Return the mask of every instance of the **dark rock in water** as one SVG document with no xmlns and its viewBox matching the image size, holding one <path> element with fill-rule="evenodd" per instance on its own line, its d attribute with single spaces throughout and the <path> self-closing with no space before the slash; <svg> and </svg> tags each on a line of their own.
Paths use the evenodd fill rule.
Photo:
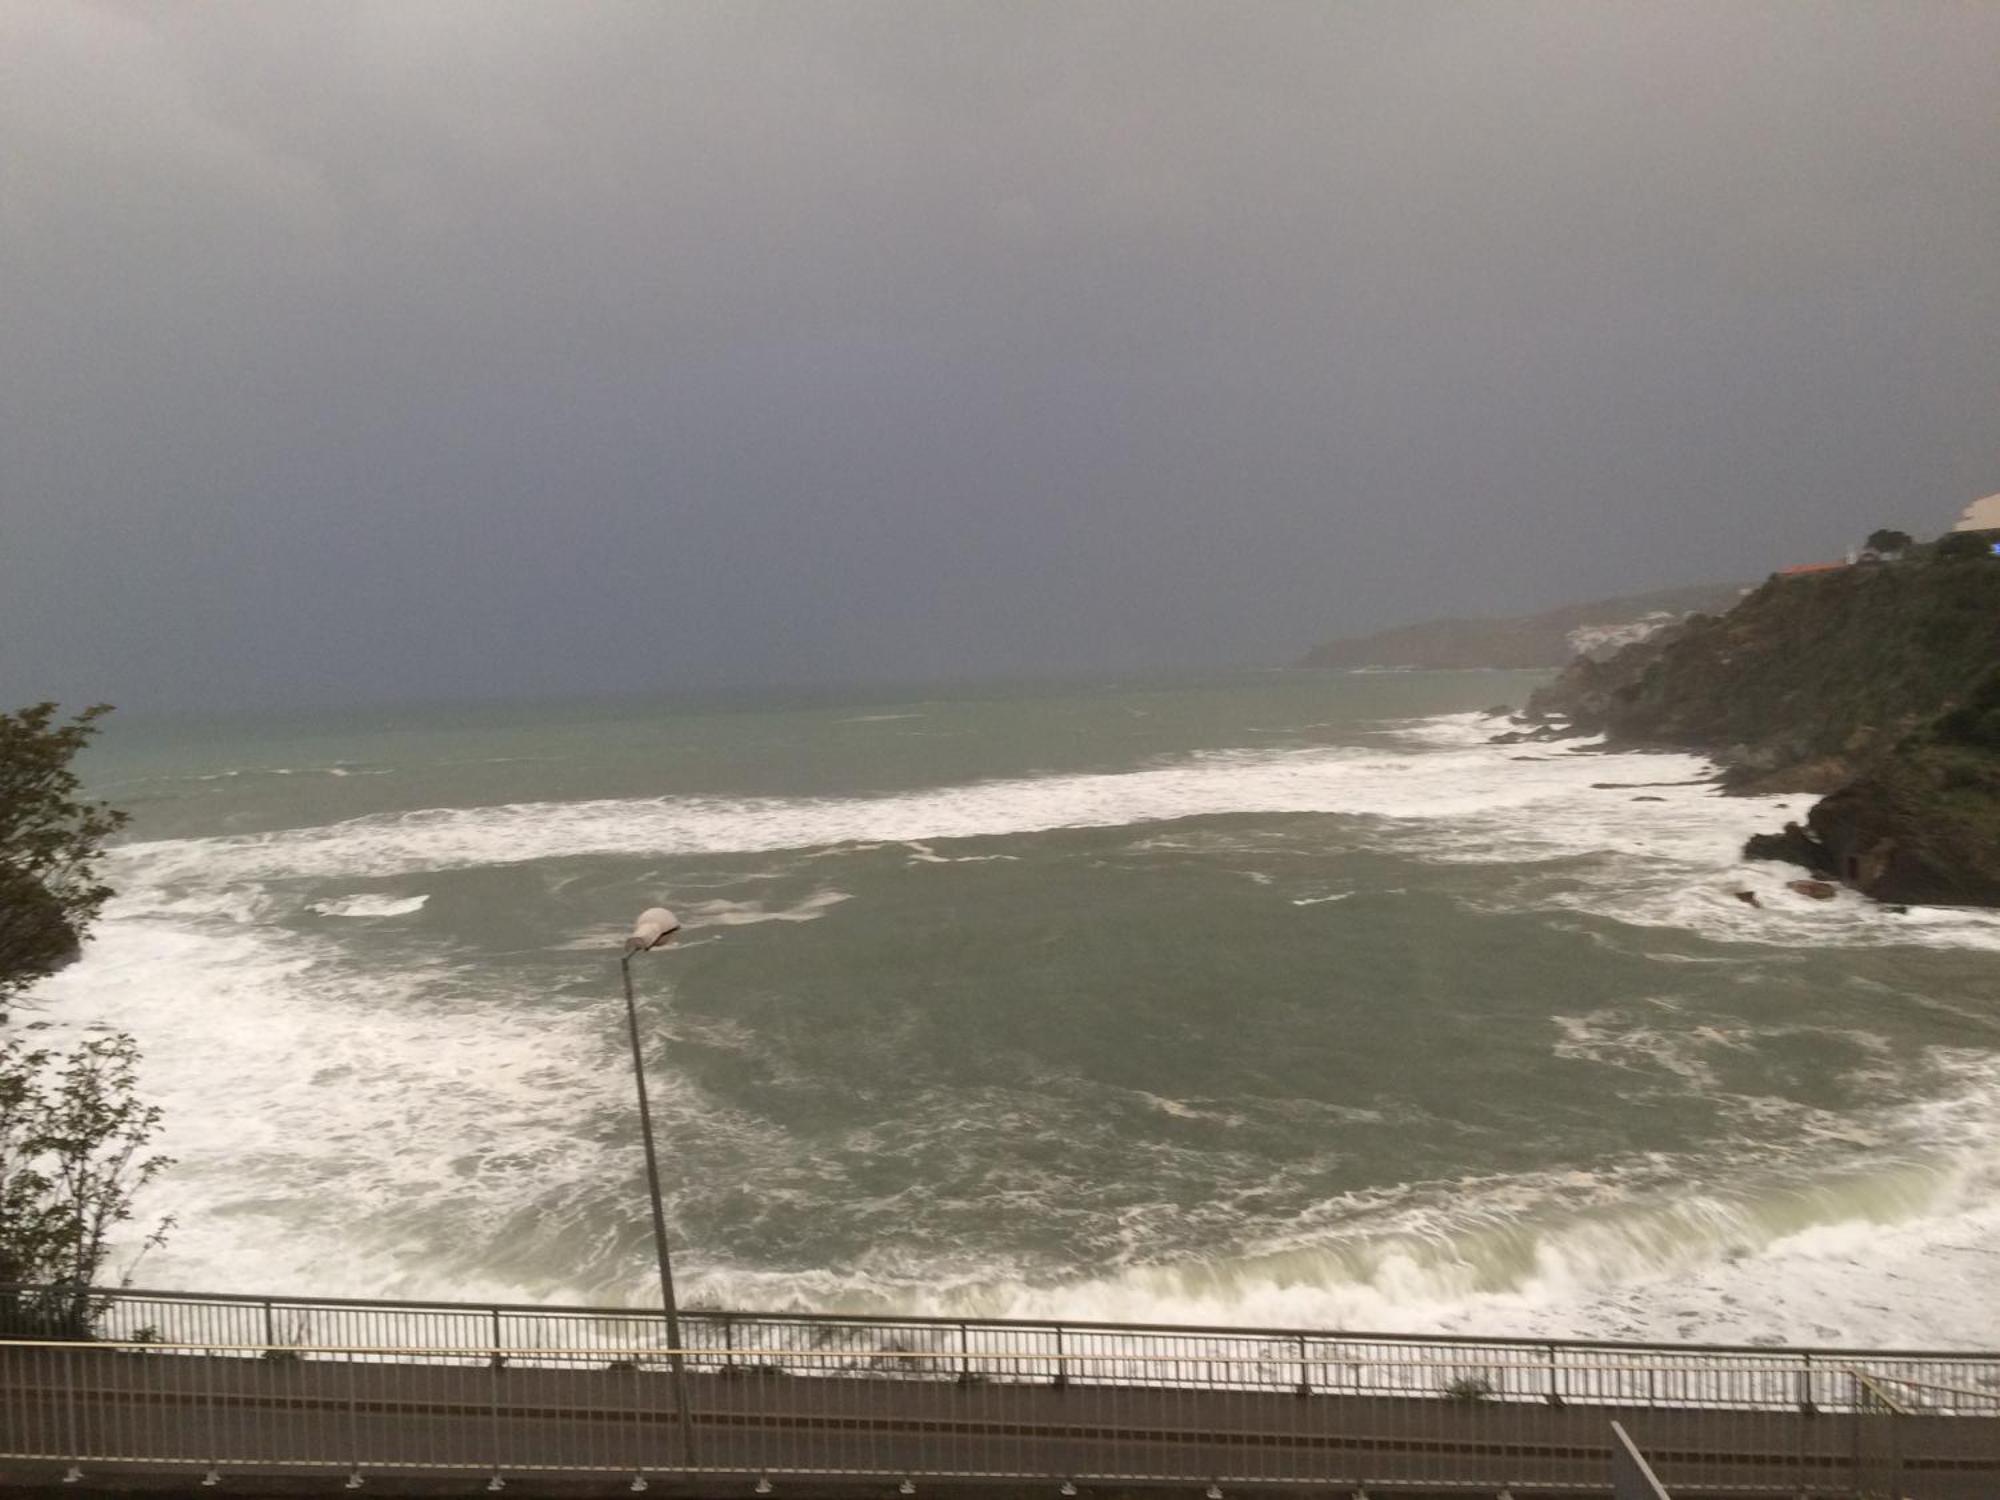
<svg viewBox="0 0 2000 1500">
<path fill-rule="evenodd" d="M 1489 743 L 1497 745 L 1508 745 L 1533 742 L 1544 743 L 1573 737 L 1576 732 L 1565 726 L 1543 724 L 1533 729 L 1502 732 L 1490 738 Z"/>
<path fill-rule="evenodd" d="M 1939 735 L 1906 745 L 1858 779 L 1823 799 L 1807 816 L 1812 835 L 1828 855 L 1832 874 L 1878 900 L 1903 904 L 2000 906 L 2000 757 L 1980 746 L 1959 744 Z"/>
<path fill-rule="evenodd" d="M 1512 705 L 1500 704 L 1483 710 L 1484 716 L 1495 718 L 1511 717 L 1513 713 Z"/>
<path fill-rule="evenodd" d="M 1812 834 L 1795 822 L 1788 822 L 1782 833 L 1753 835 L 1744 845 L 1743 854 L 1746 859 L 1779 862 L 1801 866 L 1820 878 L 1837 875 L 1838 868 L 1832 856 Z"/>
<path fill-rule="evenodd" d="M 1665 781 L 1627 782 L 1591 782 L 1591 789 L 1622 789 L 1633 790 L 1654 787 L 1679 787 L 1711 784 L 1714 778 L 1710 777 Z"/>
<path fill-rule="evenodd" d="M 1794 880 L 1787 883 L 1788 888 L 1796 893 L 1820 900 L 1832 899 L 1838 893 L 1838 887 L 1831 882 L 1820 880 Z"/>
<path fill-rule="evenodd" d="M 1746 889 L 1739 889 L 1733 893 L 1736 899 L 1751 907 L 1761 908 L 1762 904 L 1760 899 L 1755 891 Z"/>
<path fill-rule="evenodd" d="M 1629 799 L 1634 802 L 1651 802 L 1658 803 L 1665 802 L 1667 799 L 1654 795 L 1640 795 Z"/>
</svg>

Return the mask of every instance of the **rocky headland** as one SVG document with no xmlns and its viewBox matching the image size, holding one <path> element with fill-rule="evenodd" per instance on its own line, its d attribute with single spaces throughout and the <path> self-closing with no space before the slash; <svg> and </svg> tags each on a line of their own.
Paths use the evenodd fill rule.
<svg viewBox="0 0 2000 1500">
<path fill-rule="evenodd" d="M 1673 589 L 1590 602 L 1518 617 L 1434 620 L 1357 637 L 1334 640 L 1312 648 L 1301 666 L 1352 670 L 1369 668 L 1456 669 L 1527 669 L 1560 667 L 1576 657 L 1606 655 L 1628 643 L 1645 638 L 1694 612 L 1727 610 L 1745 590 L 1739 583 Z"/>
<path fill-rule="evenodd" d="M 1696 750 L 1719 763 L 1725 790 L 1743 793 L 1803 792 L 1821 795 L 1803 822 L 1749 840 L 1746 857 L 1788 861 L 1888 902 L 2000 906 L 2000 563 L 1979 534 L 1957 533 L 1893 559 L 1794 576 L 1776 575 L 1724 613 L 1691 617 L 1601 660 L 1579 659 L 1530 699 L 1526 713 L 1549 731 L 1604 735 L 1615 747 Z"/>
</svg>

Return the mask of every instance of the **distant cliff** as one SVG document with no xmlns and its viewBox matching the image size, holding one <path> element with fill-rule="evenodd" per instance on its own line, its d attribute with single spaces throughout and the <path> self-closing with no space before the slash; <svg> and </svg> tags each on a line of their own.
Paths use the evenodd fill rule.
<svg viewBox="0 0 2000 1500">
<path fill-rule="evenodd" d="M 1616 744 L 1698 750 L 1720 761 L 1730 790 L 1827 792 L 1803 825 L 1750 841 L 1751 857 L 1789 859 L 1889 901 L 2000 904 L 2000 561 L 1959 542 L 1916 549 L 1901 560 L 1770 580 L 1720 617 L 1695 617 L 1602 661 L 1579 661 L 1529 700 L 1531 715 L 1564 716 L 1577 731 L 1605 733 Z"/>
<path fill-rule="evenodd" d="M 1324 668 L 1392 668 L 1449 669 L 1561 667 L 1581 653 L 1604 654 L 1694 612 L 1726 610 L 1742 592 L 1742 585 L 1713 585 L 1666 590 L 1563 607 L 1527 617 L 1436 620 L 1323 644 L 1309 652 L 1301 665 Z"/>
</svg>

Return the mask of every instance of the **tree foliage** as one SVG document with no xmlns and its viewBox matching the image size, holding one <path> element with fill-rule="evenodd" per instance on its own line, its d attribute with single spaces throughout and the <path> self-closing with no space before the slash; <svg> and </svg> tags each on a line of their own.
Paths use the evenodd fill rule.
<svg viewBox="0 0 2000 1500">
<path fill-rule="evenodd" d="M 43 702 L 0 716 L 0 1021 L 4 1021 L 6 998 L 73 957 L 84 932 L 111 892 L 97 878 L 104 842 L 124 824 L 127 816 L 103 803 L 82 799 L 72 762 L 96 732 L 97 720 L 110 711 L 107 705 L 92 706 L 64 722 L 55 703 Z"/>
<path fill-rule="evenodd" d="M 1866 549 L 1879 554 L 1899 554 L 1909 549 L 1913 544 L 1913 538 L 1906 532 L 1890 528 L 1880 528 L 1869 534 L 1865 543 Z"/>
<path fill-rule="evenodd" d="M 0 1336 L 87 1337 L 98 1313 L 88 1290 L 99 1281 L 114 1230 L 134 1217 L 134 1197 L 172 1161 L 147 1149 L 158 1131 L 162 1111 L 139 1100 L 136 1088 L 139 1051 L 134 1039 L 120 1032 L 89 1036 L 65 1054 L 16 1038 L 0 1044 Z M 149 1247 L 162 1242 L 172 1220 L 162 1220 L 144 1242 Z"/>
</svg>

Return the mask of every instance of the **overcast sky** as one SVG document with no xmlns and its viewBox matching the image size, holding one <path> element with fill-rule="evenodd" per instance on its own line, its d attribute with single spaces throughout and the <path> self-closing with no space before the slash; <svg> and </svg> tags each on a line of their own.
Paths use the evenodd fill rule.
<svg viewBox="0 0 2000 1500">
<path fill-rule="evenodd" d="M 1485 3 L 1102 0 L 752 4 L 370 0 L 105 4 L 0 0 L 0 694 L 161 708 L 1287 662 L 1319 638 L 1440 614 L 1511 611 L 1639 588 L 1740 577 L 1834 553 L 1878 523 L 1933 533 L 2000 478 L 2000 4 L 1979 3 Z"/>
</svg>

